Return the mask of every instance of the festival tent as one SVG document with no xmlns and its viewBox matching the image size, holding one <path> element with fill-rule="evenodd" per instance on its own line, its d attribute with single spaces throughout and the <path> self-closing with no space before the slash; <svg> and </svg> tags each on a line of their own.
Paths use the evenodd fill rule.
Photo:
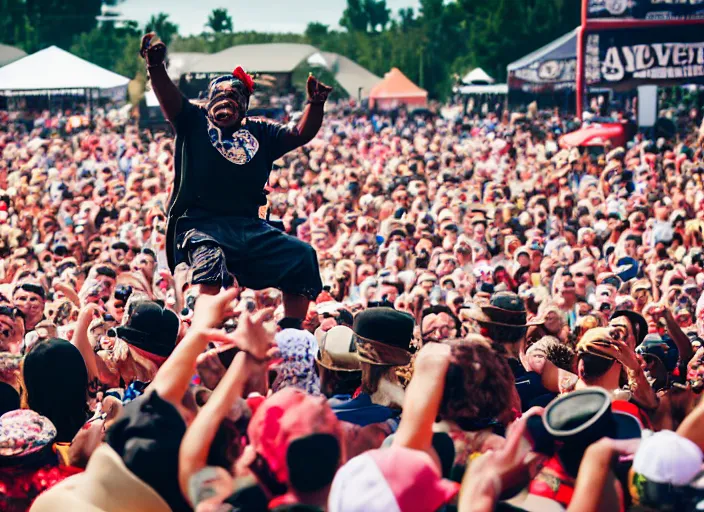
<svg viewBox="0 0 704 512">
<path fill-rule="evenodd" d="M 318 51 L 315 47 L 306 44 L 286 43 L 269 43 L 267 44 L 251 44 L 234 46 L 213 54 L 207 55 L 196 62 L 190 67 L 189 72 L 194 73 L 215 73 L 219 75 L 233 70 L 236 66 L 240 66 L 249 73 L 259 73 L 282 74 L 292 73 L 300 63 Z"/>
<path fill-rule="evenodd" d="M 348 96 L 360 100 L 368 98 L 373 87 L 382 81 L 382 79 L 350 59 L 340 54 L 329 52 L 319 52 L 310 56 L 307 61 L 309 65 L 323 67 L 329 71 L 334 75 L 335 80 Z"/>
<path fill-rule="evenodd" d="M 508 92 L 508 88 L 507 84 L 494 84 L 490 85 L 462 85 L 453 89 L 454 92 L 464 95 L 480 95 L 484 94 L 495 95 L 506 95 Z"/>
<path fill-rule="evenodd" d="M 208 55 L 207 53 L 197 52 L 171 52 L 167 54 L 168 63 L 167 68 L 168 74 L 172 81 L 177 83 L 182 75 L 190 71 L 193 66 Z"/>
<path fill-rule="evenodd" d="M 90 93 L 90 96 L 109 97 L 120 100 L 126 96 L 129 79 L 84 60 L 55 46 L 51 46 L 0 68 L 0 95 L 7 96 L 62 95 L 78 95 Z"/>
<path fill-rule="evenodd" d="M 8 64 L 26 56 L 26 52 L 18 48 L 8 45 L 0 44 L 0 66 L 4 66 Z"/>
<path fill-rule="evenodd" d="M 377 108 L 383 110 L 389 110 L 402 106 L 418 108 L 427 106 L 427 102 L 428 92 L 420 88 L 409 79 L 397 68 L 393 68 L 390 72 L 386 73 L 384 79 L 371 90 L 369 97 L 369 104 L 370 108 Z"/>
<path fill-rule="evenodd" d="M 566 89 L 575 90 L 577 54 L 577 38 L 578 28 L 575 29 L 543 47 L 508 65 L 508 79 L 509 93 L 514 91 L 533 92 L 539 92 L 554 91 Z"/>
<path fill-rule="evenodd" d="M 496 81 L 481 68 L 476 68 L 466 74 L 462 79 L 462 83 L 469 85 L 483 85 L 494 84 Z"/>
<path fill-rule="evenodd" d="M 481 68 L 476 68 L 466 74 L 462 79 L 462 84 L 454 88 L 453 92 L 465 95 L 506 95 L 508 91 L 507 84 L 495 84 L 495 80 Z"/>
<path fill-rule="evenodd" d="M 197 97 L 200 92 L 204 91 L 211 80 L 216 77 L 233 71 L 237 66 L 241 66 L 246 72 L 250 73 L 270 76 L 276 84 L 276 88 L 283 91 L 287 91 L 293 86 L 293 75 L 295 70 L 312 55 L 320 51 L 316 48 L 308 44 L 288 43 L 268 43 L 258 44 L 236 45 L 216 53 L 206 55 L 191 64 L 179 80 L 179 86 L 188 98 Z"/>
</svg>

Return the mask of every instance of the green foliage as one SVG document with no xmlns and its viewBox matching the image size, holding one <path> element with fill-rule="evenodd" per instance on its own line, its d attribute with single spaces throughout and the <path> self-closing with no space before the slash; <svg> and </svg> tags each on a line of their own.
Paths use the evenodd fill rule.
<svg viewBox="0 0 704 512">
<path fill-rule="evenodd" d="M 403 8 L 399 10 L 398 15 L 399 20 L 398 25 L 402 32 L 406 32 L 415 26 L 416 26 L 416 21 L 414 9 L 409 7 L 410 8 Z"/>
<path fill-rule="evenodd" d="M 108 21 L 97 23 L 96 18 L 104 4 L 113 13 L 123 0 L 0 0 L 0 41 L 18 46 L 30 52 L 56 44 L 90 61 L 130 77 L 136 76 L 144 66 L 137 55 L 141 34 L 153 29 L 173 52 L 217 52 L 235 45 L 282 42 L 311 44 L 322 50 L 343 54 L 381 77 L 393 67 L 398 67 L 414 82 L 427 89 L 432 97 L 441 99 L 450 92 L 452 74 L 461 74 L 478 65 L 498 80 L 505 80 L 506 65 L 569 31 L 579 24 L 580 2 L 575 0 L 421 0 L 418 12 L 410 8 L 402 9 L 393 18 L 385 0 L 348 0 L 339 22 L 343 30 L 335 30 L 321 23 L 311 21 L 303 34 L 280 34 L 249 32 L 233 32 L 233 20 L 226 9 L 214 9 L 205 21 L 206 34 L 179 38 L 178 28 L 165 13 L 155 13 L 145 27 Z"/>
<path fill-rule="evenodd" d="M 155 15 L 152 15 L 145 27 L 145 32 L 155 32 L 164 43 L 168 46 L 173 39 L 178 33 L 178 26 L 170 21 L 168 18 L 168 14 L 162 12 Z"/>
<path fill-rule="evenodd" d="M 575 28 L 579 24 L 580 14 L 580 3 L 573 0 L 458 0 L 458 4 L 468 28 L 467 53 L 458 61 L 466 67 L 479 66 L 498 79 L 504 79 L 506 75 L 506 65 Z"/>
<path fill-rule="evenodd" d="M 318 22 L 312 22 L 308 24 L 304 33 L 304 37 L 313 45 L 319 45 L 327 39 L 329 35 L 329 26 Z"/>
<path fill-rule="evenodd" d="M 390 20 L 390 9 L 387 8 L 386 4 L 386 0 L 364 0 L 363 6 L 367 16 L 369 29 L 373 32 L 377 31 L 378 29 L 384 31 Z"/>
<path fill-rule="evenodd" d="M 97 25 L 96 17 L 101 13 L 102 0 L 74 0 L 70 1 L 60 0 L 27 0 L 23 2 L 30 24 L 36 32 L 36 44 L 42 47 L 56 45 L 64 49 L 68 49 L 72 42 L 74 35 L 89 31 Z M 34 46 L 31 51 L 40 49 Z"/>
<path fill-rule="evenodd" d="M 348 0 L 346 9 L 344 11 L 340 20 L 339 24 L 350 32 L 366 32 L 368 24 L 368 19 L 362 0 Z"/>
<path fill-rule="evenodd" d="M 22 48 L 26 51 L 31 51 L 38 46 L 38 39 L 37 32 L 30 22 L 25 2 L 22 0 L 0 0 L 0 36 L 4 43 Z"/>
<path fill-rule="evenodd" d="M 26 51 L 33 52 L 52 45 L 56 45 L 64 49 L 69 48 L 75 35 L 89 31 L 97 25 L 96 16 L 100 15 L 102 0 L 0 0 L 0 37 L 3 42 L 20 47 Z"/>
<path fill-rule="evenodd" d="M 127 77 L 133 78 L 143 65 L 139 56 L 139 49 L 142 32 L 135 23 L 130 23 L 123 27 L 115 27 L 113 23 L 106 23 L 99 28 L 94 29 L 77 37 L 70 49 L 71 53 Z"/>
<path fill-rule="evenodd" d="M 169 51 L 174 52 L 198 52 L 211 53 L 218 52 L 236 45 L 253 44 L 278 43 L 302 43 L 306 42 L 305 37 L 301 34 L 262 33 L 249 31 L 251 32 L 237 32 L 233 33 L 209 34 L 207 38 L 202 35 L 192 36 L 176 39 L 169 46 Z"/>
<path fill-rule="evenodd" d="M 311 66 L 306 63 L 304 63 L 295 70 L 292 77 L 292 82 L 296 88 L 303 91 L 306 87 L 306 83 L 309 75 L 311 72 L 320 82 L 333 87 L 333 91 L 330 96 L 330 99 L 334 101 L 347 98 L 347 94 L 335 79 L 334 74 L 322 67 L 316 66 Z"/>
<path fill-rule="evenodd" d="M 233 30 L 233 21 L 226 8 L 215 8 L 210 14 L 205 27 L 217 34 L 226 32 L 231 33 Z"/>
<path fill-rule="evenodd" d="M 386 4 L 386 0 L 348 0 L 346 8 L 339 23 L 344 28 L 351 32 L 375 32 L 379 30 L 383 31 L 390 22 L 390 11 Z"/>
</svg>

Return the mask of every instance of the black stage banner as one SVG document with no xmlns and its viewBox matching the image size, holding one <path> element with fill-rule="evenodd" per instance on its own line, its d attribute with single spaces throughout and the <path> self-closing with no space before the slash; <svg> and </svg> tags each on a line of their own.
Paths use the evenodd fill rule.
<svg viewBox="0 0 704 512">
<path fill-rule="evenodd" d="M 634 28 L 598 31 L 587 34 L 585 38 L 585 48 L 584 59 L 586 85 L 593 86 L 628 87 L 647 84 L 658 85 L 704 83 L 704 29 L 696 24 L 676 27 L 648 28 Z"/>
<path fill-rule="evenodd" d="M 514 88 L 519 88 L 528 91 L 571 89 L 575 89 L 576 71 L 576 58 L 569 58 L 567 59 L 557 59 L 541 60 L 535 61 L 524 67 L 509 71 L 509 79 L 510 85 Z"/>
<path fill-rule="evenodd" d="M 704 19 L 704 0 L 587 0 L 587 19 L 592 20 L 671 20 Z"/>
</svg>

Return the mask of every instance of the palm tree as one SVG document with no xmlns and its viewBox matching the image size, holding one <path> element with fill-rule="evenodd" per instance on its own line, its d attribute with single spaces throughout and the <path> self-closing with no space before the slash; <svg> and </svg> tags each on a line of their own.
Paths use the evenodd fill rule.
<svg viewBox="0 0 704 512">
<path fill-rule="evenodd" d="M 213 32 L 217 34 L 220 33 L 231 33 L 233 30 L 233 21 L 226 8 L 216 8 L 209 14 L 207 22 L 205 26 Z"/>
<path fill-rule="evenodd" d="M 149 20 L 145 28 L 145 32 L 155 32 L 164 43 L 168 46 L 169 44 L 178 33 L 178 26 L 169 20 L 168 19 L 168 14 L 162 12 L 152 16 Z"/>
</svg>

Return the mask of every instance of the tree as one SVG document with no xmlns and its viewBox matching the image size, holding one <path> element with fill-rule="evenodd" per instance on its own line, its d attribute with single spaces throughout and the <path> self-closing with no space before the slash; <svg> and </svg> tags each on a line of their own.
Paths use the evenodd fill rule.
<svg viewBox="0 0 704 512">
<path fill-rule="evenodd" d="M 209 14 L 206 27 L 216 34 L 225 33 L 231 33 L 233 30 L 233 21 L 226 8 L 216 8 Z"/>
<path fill-rule="evenodd" d="M 169 44 L 178 33 L 178 26 L 170 21 L 168 18 L 168 14 L 164 13 L 159 13 L 156 15 L 152 15 L 145 28 L 145 32 L 155 32 L 164 43 L 168 46 Z"/>
<path fill-rule="evenodd" d="M 102 0 L 74 0 L 70 1 L 60 0 L 22 0 L 9 2 L 15 10 L 15 14 L 3 12 L 2 16 L 26 17 L 34 36 L 25 49 L 33 51 L 52 45 L 56 45 L 64 49 L 69 48 L 75 36 L 91 30 L 97 25 L 96 17 L 101 13 Z M 5 38 L 4 32 L 1 37 Z"/>
<path fill-rule="evenodd" d="M 178 27 L 163 13 L 153 15 L 145 30 L 154 30 L 173 51 L 216 52 L 235 45 L 280 42 L 312 44 L 324 51 L 340 53 L 382 77 L 391 67 L 398 67 L 412 80 L 427 89 L 431 97 L 441 99 L 451 91 L 451 75 L 466 72 L 468 68 L 481 66 L 498 80 L 504 79 L 508 63 L 564 34 L 579 24 L 580 2 L 573 0 L 419 0 L 419 9 L 403 8 L 391 19 L 386 0 L 347 0 L 339 23 L 346 30 L 335 30 L 319 22 L 309 22 L 304 34 L 290 34 L 247 32 L 233 33 L 232 19 L 225 8 L 212 10 L 206 22 L 207 33 L 177 39 Z M 141 31 L 134 23 L 125 23 L 119 16 L 119 5 L 123 0 L 0 0 L 0 40 L 31 52 L 55 43 L 88 60 L 132 78 L 144 68 L 137 55 Z M 98 27 L 95 16 L 102 11 L 105 18 Z"/>
<path fill-rule="evenodd" d="M 318 45 L 327 39 L 329 32 L 329 26 L 318 22 L 310 22 L 307 26 L 305 30 L 304 35 L 307 41 L 314 46 Z"/>
<path fill-rule="evenodd" d="M 339 24 L 349 32 L 367 32 L 368 20 L 367 13 L 362 3 L 362 0 L 347 0 L 347 6 L 340 20 Z"/>
<path fill-rule="evenodd" d="M 23 0 L 0 0 L 0 36 L 4 43 L 17 46 L 27 51 L 31 51 L 38 46 L 37 41 L 37 34 L 30 22 Z"/>
<path fill-rule="evenodd" d="M 133 78 L 143 65 L 138 53 L 142 33 L 136 22 L 128 22 L 121 27 L 117 27 L 112 23 L 107 23 L 90 31 L 77 36 L 75 42 L 70 48 L 70 52 L 89 61 L 127 77 Z"/>
<path fill-rule="evenodd" d="M 399 26 L 402 32 L 406 32 L 410 29 L 415 25 L 415 13 L 413 8 L 409 7 L 399 9 L 398 14 L 399 22 Z"/>
<path fill-rule="evenodd" d="M 534 0 L 527 2 L 520 0 L 458 0 L 459 14 L 467 28 L 466 36 L 467 50 L 464 56 L 457 56 L 455 72 L 463 72 L 469 67 L 480 66 L 497 79 L 502 80 L 506 75 L 506 65 L 523 56 L 530 51 L 546 44 L 569 31 L 579 24 L 579 3 L 568 0 Z M 458 63 L 465 69 L 459 69 Z"/>
<path fill-rule="evenodd" d="M 307 26 L 304 33 L 305 37 L 312 39 L 318 39 L 323 38 L 328 35 L 329 31 L 329 26 L 325 24 L 318 22 L 310 22 Z"/>
<path fill-rule="evenodd" d="M 378 27 L 382 32 L 386 27 L 390 20 L 390 11 L 386 4 L 386 0 L 363 0 L 363 9 L 366 15 L 368 28 L 372 32 L 376 32 Z"/>
</svg>

